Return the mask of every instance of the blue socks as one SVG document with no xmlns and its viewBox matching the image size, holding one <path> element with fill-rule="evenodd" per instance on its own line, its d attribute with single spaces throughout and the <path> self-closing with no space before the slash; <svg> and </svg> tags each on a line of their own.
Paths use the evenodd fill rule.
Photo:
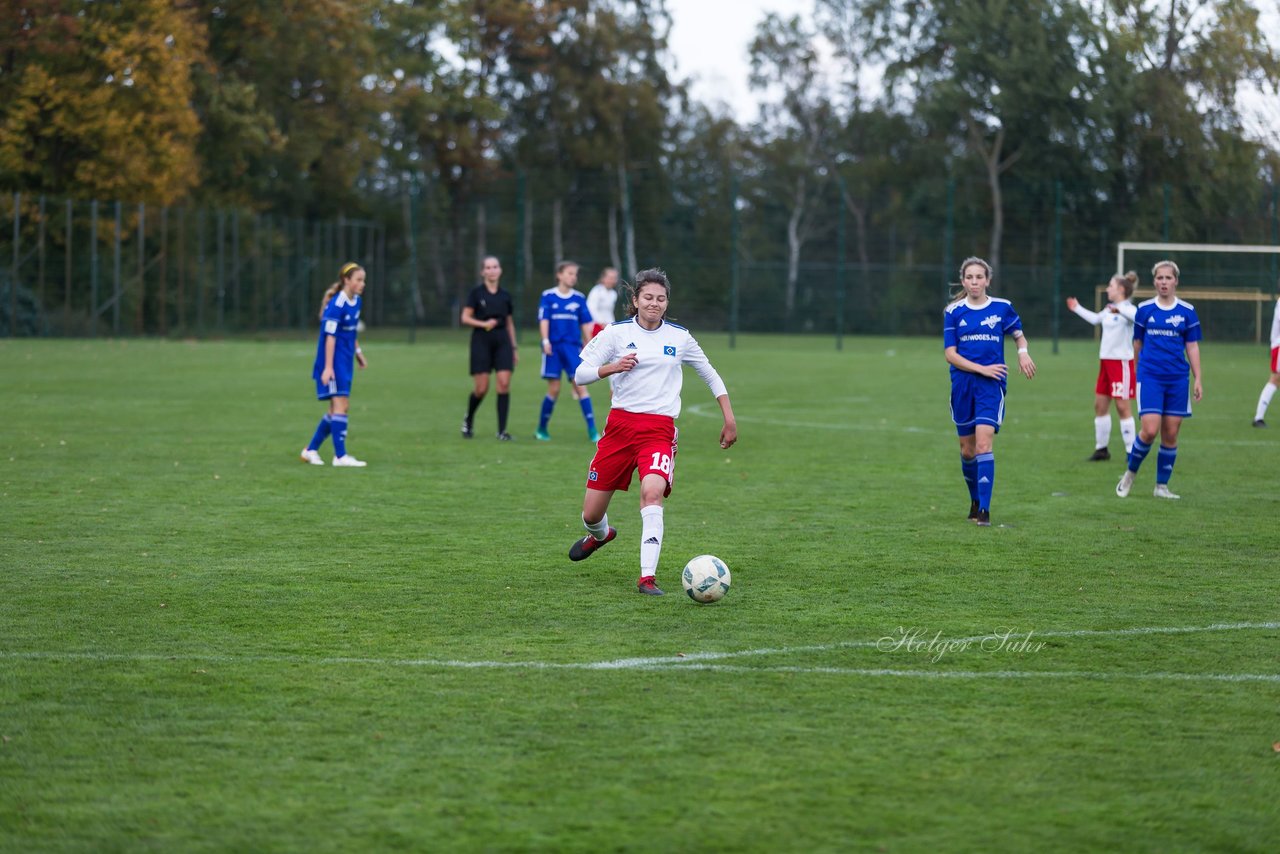
<svg viewBox="0 0 1280 854">
<path fill-rule="evenodd" d="M 1176 460 L 1177 450 L 1176 446 L 1171 448 L 1167 447 L 1162 444 L 1159 449 L 1158 456 L 1156 482 L 1158 484 L 1167 484 L 1171 477 Z"/>
<path fill-rule="evenodd" d="M 978 454 L 975 458 L 977 481 L 977 498 L 980 509 L 989 511 L 990 507 L 995 475 L 994 453 Z"/>
<path fill-rule="evenodd" d="M 542 400 L 538 431 L 546 431 L 556 402 L 555 398 L 547 396 Z M 593 435 L 596 431 L 596 426 L 592 402 L 590 396 L 584 396 L 579 402 L 589 433 Z"/>
<path fill-rule="evenodd" d="M 348 425 L 348 416 L 344 414 L 334 414 L 332 417 L 332 423 L 331 428 L 335 452 L 336 457 L 341 457 L 346 456 L 346 440 Z"/>
<path fill-rule="evenodd" d="M 962 456 L 961 459 L 962 469 L 962 473 L 970 494 L 971 501 L 978 501 L 977 478 L 977 458 L 967 459 Z"/>
<path fill-rule="evenodd" d="M 318 450 L 329 436 L 332 428 L 331 417 L 327 412 L 320 420 L 312 439 L 307 448 L 314 451 Z"/>
<path fill-rule="evenodd" d="M 1151 449 L 1151 445 L 1146 443 L 1138 436 L 1134 440 L 1133 445 L 1128 458 L 1128 470 L 1132 472 L 1137 473 L 1141 464 L 1149 453 Z"/>
</svg>

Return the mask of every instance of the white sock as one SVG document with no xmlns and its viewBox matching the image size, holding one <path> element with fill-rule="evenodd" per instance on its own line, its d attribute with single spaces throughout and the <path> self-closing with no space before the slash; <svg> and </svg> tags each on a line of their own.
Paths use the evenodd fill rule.
<svg viewBox="0 0 1280 854">
<path fill-rule="evenodd" d="M 640 577 L 655 576 L 659 560 L 664 529 L 663 513 L 665 509 L 660 505 L 652 505 L 641 508 L 642 526 L 640 557 Z"/>
<path fill-rule="evenodd" d="M 1136 422 L 1134 417 L 1120 419 L 1120 429 L 1126 452 L 1126 454 L 1131 451 L 1136 435 Z"/>
<path fill-rule="evenodd" d="M 1109 412 L 1107 415 L 1095 417 L 1095 448 L 1100 449 L 1107 448 L 1112 430 L 1112 420 Z"/>
<path fill-rule="evenodd" d="M 583 524 L 587 531 L 597 540 L 603 541 L 607 535 L 608 531 L 608 519 L 606 513 L 599 522 L 593 525 L 586 522 L 585 518 L 583 518 Z"/>
<path fill-rule="evenodd" d="M 1267 409 L 1276 391 L 1276 386 L 1269 382 L 1265 384 L 1260 396 L 1256 413 L 1255 420 L 1260 420 L 1264 418 Z"/>
</svg>

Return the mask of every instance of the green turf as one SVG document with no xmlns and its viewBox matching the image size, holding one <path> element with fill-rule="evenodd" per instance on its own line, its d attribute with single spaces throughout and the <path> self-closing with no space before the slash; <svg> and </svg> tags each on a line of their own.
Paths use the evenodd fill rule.
<svg viewBox="0 0 1280 854">
<path fill-rule="evenodd" d="M 704 336 L 702 343 L 728 383 L 739 418 L 740 444 L 721 452 L 715 403 L 694 373 L 687 374 L 676 490 L 668 504 L 659 600 L 636 595 L 639 520 L 636 493 L 618 495 L 611 514 L 620 538 L 586 563 L 569 563 L 591 449 L 575 405 L 563 395 L 546 444 L 531 439 L 544 384 L 528 361 L 515 374 L 511 444 L 494 442 L 494 401 L 484 402 L 472 442 L 457 435 L 469 381 L 462 336 L 372 331 L 363 337 L 371 366 L 356 378 L 349 445 L 367 470 L 307 467 L 296 460 L 322 409 L 311 397 L 312 341 L 7 341 L 0 451 L 0 738 L 0 851 L 424 851 L 1273 850 L 1280 827 L 1280 650 L 1277 527 L 1280 430 L 1249 427 L 1267 358 L 1262 346 L 1205 343 L 1206 396 L 1184 428 L 1171 503 L 1153 499 L 1154 455 L 1125 502 L 1112 493 L 1122 466 L 1117 428 L 1111 464 L 1090 464 L 1096 344 L 1033 342 L 1041 376 L 1011 379 L 990 530 L 972 527 L 947 405 L 948 376 L 938 340 L 822 339 Z M 707 551 L 731 566 L 735 584 L 722 603 L 700 607 L 679 594 L 678 568 Z M 1009 645 L 983 638 L 1014 630 Z"/>
</svg>

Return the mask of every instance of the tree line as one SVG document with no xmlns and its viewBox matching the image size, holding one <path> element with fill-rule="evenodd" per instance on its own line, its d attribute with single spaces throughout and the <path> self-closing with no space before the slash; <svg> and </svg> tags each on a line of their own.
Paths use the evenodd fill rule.
<svg viewBox="0 0 1280 854">
<path fill-rule="evenodd" d="M 699 103 L 673 74 L 667 40 L 672 20 L 663 0 L 26 0 L 0 0 L 0 187 L 30 195 L 229 208 L 278 217 L 375 220 L 392 227 L 399 258 L 409 258 L 443 299 L 472 276 L 478 256 L 496 242 L 529 278 L 561 257 L 597 258 L 629 272 L 653 262 L 697 270 L 702 260 L 729 258 L 774 269 L 785 315 L 797 313 L 806 269 L 840 260 L 863 269 L 853 296 L 874 313 L 884 266 L 950 262 L 951 245 L 984 255 L 996 266 L 1041 266 L 1055 250 L 1103 268 L 1115 240 L 1130 239 L 1275 243 L 1280 128 L 1253 125 L 1240 97 L 1245 90 L 1276 98 L 1280 60 L 1252 0 L 816 0 L 810 14 L 762 18 L 750 49 L 751 84 L 763 97 L 759 117 L 734 117 L 722 105 Z M 693 286 L 710 292 L 722 285 L 707 277 Z"/>
</svg>

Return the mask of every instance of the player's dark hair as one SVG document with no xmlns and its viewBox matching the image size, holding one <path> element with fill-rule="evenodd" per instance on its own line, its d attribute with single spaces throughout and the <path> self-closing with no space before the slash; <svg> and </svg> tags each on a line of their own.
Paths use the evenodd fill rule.
<svg viewBox="0 0 1280 854">
<path fill-rule="evenodd" d="M 345 281 L 359 271 L 364 270 L 361 266 L 354 262 L 349 262 L 340 268 L 338 281 L 331 284 L 323 294 L 319 315 L 323 317 L 324 312 L 331 300 L 343 286 Z"/>
<path fill-rule="evenodd" d="M 635 317 L 638 312 L 638 296 L 642 287 L 647 284 L 659 284 L 663 286 L 669 301 L 671 293 L 671 284 L 665 272 L 658 268 L 651 268 L 637 272 L 634 285 L 629 286 L 624 283 L 620 283 L 627 297 L 627 307 L 628 317 Z"/>
</svg>

